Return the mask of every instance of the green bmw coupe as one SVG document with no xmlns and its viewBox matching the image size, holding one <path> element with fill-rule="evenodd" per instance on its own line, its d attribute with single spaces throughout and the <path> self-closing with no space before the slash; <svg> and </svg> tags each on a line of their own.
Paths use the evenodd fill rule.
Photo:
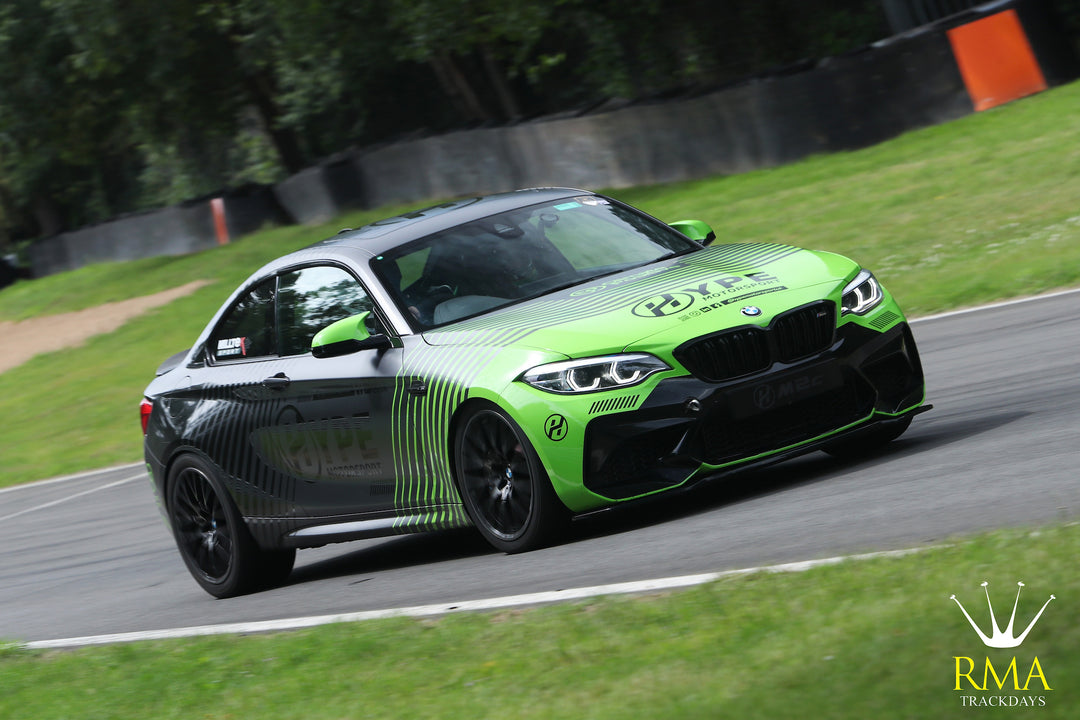
<svg viewBox="0 0 1080 720">
<path fill-rule="evenodd" d="M 496 549 L 519 553 L 554 541 L 573 514 L 673 490 L 744 468 L 819 450 L 842 456 L 864 452 L 898 437 L 925 406 L 923 375 L 913 336 L 896 301 L 871 273 L 845 257 L 780 244 L 725 244 L 700 220 L 665 223 L 610 198 L 576 189 L 543 188 L 457 201 L 350 230 L 262 267 L 232 294 L 189 349 L 164 362 L 141 404 L 147 465 L 181 555 L 197 583 L 222 598 L 280 583 L 292 570 L 296 549 L 360 538 L 474 525 Z"/>
</svg>

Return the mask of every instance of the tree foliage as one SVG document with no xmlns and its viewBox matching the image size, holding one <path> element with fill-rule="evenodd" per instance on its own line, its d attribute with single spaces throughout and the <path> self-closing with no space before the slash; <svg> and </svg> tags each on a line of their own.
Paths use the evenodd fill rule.
<svg viewBox="0 0 1080 720">
<path fill-rule="evenodd" d="M 307 0 L 5 0 L 0 7 L 0 224 L 23 234 L 47 234 L 141 208 L 173 202 L 248 182 L 270 182 L 353 145 L 382 141 L 412 133 L 504 122 L 587 106 L 611 97 L 644 97 L 714 86 L 802 59 L 844 52 L 887 34 L 881 0 L 636 0 Z M 1059 0 L 1074 9 L 1077 0 Z"/>
</svg>

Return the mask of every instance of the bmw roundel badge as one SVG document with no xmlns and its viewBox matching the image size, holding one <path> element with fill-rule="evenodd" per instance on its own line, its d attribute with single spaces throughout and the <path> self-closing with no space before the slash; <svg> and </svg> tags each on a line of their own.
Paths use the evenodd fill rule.
<svg viewBox="0 0 1080 720">
<path fill-rule="evenodd" d="M 746 316 L 753 317 L 759 316 L 762 314 L 762 310 L 755 306 L 746 306 L 741 309 L 741 313 Z"/>
</svg>

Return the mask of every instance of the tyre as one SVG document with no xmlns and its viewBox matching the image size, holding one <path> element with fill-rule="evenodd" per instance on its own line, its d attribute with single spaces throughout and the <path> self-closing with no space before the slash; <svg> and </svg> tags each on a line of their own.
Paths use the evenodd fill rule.
<svg viewBox="0 0 1080 720">
<path fill-rule="evenodd" d="M 224 488 L 217 471 L 210 463 L 195 455 L 186 455 L 174 463 L 168 478 L 167 511 L 179 552 L 192 576 L 202 588 L 215 597 L 224 598 L 243 594 L 282 583 L 291 571 L 295 558 L 295 549 L 263 551 L 253 539 L 231 497 Z"/>
<path fill-rule="evenodd" d="M 827 445 L 823 448 L 825 452 L 835 457 L 843 459 L 863 457 L 871 454 L 890 442 L 901 436 L 908 428 L 913 420 L 910 415 L 900 420 L 881 424 L 866 432 L 849 439 Z"/>
<path fill-rule="evenodd" d="M 482 534 L 496 549 L 509 553 L 523 552 L 544 546 L 556 539 L 569 520 L 569 513 L 557 496 L 535 451 L 522 430 L 505 412 L 490 403 L 473 408 L 458 426 L 455 442 L 456 479 L 468 514 Z"/>
</svg>

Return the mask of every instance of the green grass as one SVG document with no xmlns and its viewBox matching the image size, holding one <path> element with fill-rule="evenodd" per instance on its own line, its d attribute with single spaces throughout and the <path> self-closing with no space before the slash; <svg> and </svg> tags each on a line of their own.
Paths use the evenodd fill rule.
<svg viewBox="0 0 1080 720">
<path fill-rule="evenodd" d="M 711 223 L 722 240 L 782 242 L 847 254 L 875 271 L 911 313 L 921 314 L 1080 284 L 1080 124 L 1074 120 L 1080 101 L 1080 82 L 1066 87 L 944 125 L 913 132 L 889 142 L 857 152 L 815 157 L 794 165 L 742 175 L 617 192 L 618 197 L 669 221 L 691 216 Z"/>
<path fill-rule="evenodd" d="M 916 315 L 1080 284 L 1080 123 L 1076 122 L 1080 82 L 954 122 L 916 132 L 863 151 L 815 157 L 789 166 L 736 176 L 612 192 L 666 220 L 697 218 L 712 223 L 722 241 L 779 241 L 848 254 L 881 276 L 909 313 Z M 0 486 L 110 464 L 136 461 L 141 457 L 136 405 L 154 369 L 165 357 L 190 345 L 208 318 L 234 287 L 266 260 L 328 236 L 342 226 L 354 226 L 404 209 L 391 208 L 349 215 L 323 227 L 286 227 L 262 232 L 224 247 L 184 257 L 98 265 L 0 290 L 0 320 L 15 320 L 90 307 L 102 302 L 140 296 L 202 278 L 215 283 L 78 348 L 44 356 L 0 376 Z"/>
<path fill-rule="evenodd" d="M 101 263 L 31 281 L 21 281 L 0 292 L 0 320 L 17 321 L 39 316 L 79 310 L 110 302 L 146 295 L 201 279 L 219 281 L 214 300 L 210 299 L 211 312 L 241 282 L 263 264 L 284 254 L 335 234 L 342 228 L 357 227 L 384 217 L 417 208 L 430 203 L 415 203 L 410 205 L 349 213 L 328 223 L 316 226 L 292 226 L 269 229 L 237 240 L 229 245 L 183 256 L 162 256 L 121 263 Z"/>
<path fill-rule="evenodd" d="M 1007 530 L 904 557 L 854 561 L 795 574 L 757 574 L 726 579 L 683 592 L 644 597 L 611 598 L 535 609 L 345 624 L 266 636 L 204 638 L 59 651 L 0 650 L 0 716 L 8 720 L 62 718 L 346 718 L 876 718 L 953 718 L 981 710 L 961 707 L 961 695 L 985 695 L 977 690 L 955 691 L 954 657 L 970 657 L 978 664 L 978 682 L 987 656 L 1000 673 L 1015 655 L 1023 683 L 1036 655 L 1051 691 L 1034 679 L 1027 692 L 988 693 L 1045 697 L 1046 706 L 1034 709 L 1039 718 L 1075 718 L 1080 705 L 1080 626 L 1075 621 L 1080 582 L 1074 563 L 1080 547 L 1080 527 L 1073 523 L 1030 531 Z M 955 593 L 982 628 L 990 626 L 980 582 L 988 580 L 999 624 L 1006 624 L 1019 579 L 1026 583 L 1016 622 L 1024 628 L 1052 592 L 1056 596 L 1021 648 L 991 651 L 983 646 L 949 596 Z"/>
</svg>

